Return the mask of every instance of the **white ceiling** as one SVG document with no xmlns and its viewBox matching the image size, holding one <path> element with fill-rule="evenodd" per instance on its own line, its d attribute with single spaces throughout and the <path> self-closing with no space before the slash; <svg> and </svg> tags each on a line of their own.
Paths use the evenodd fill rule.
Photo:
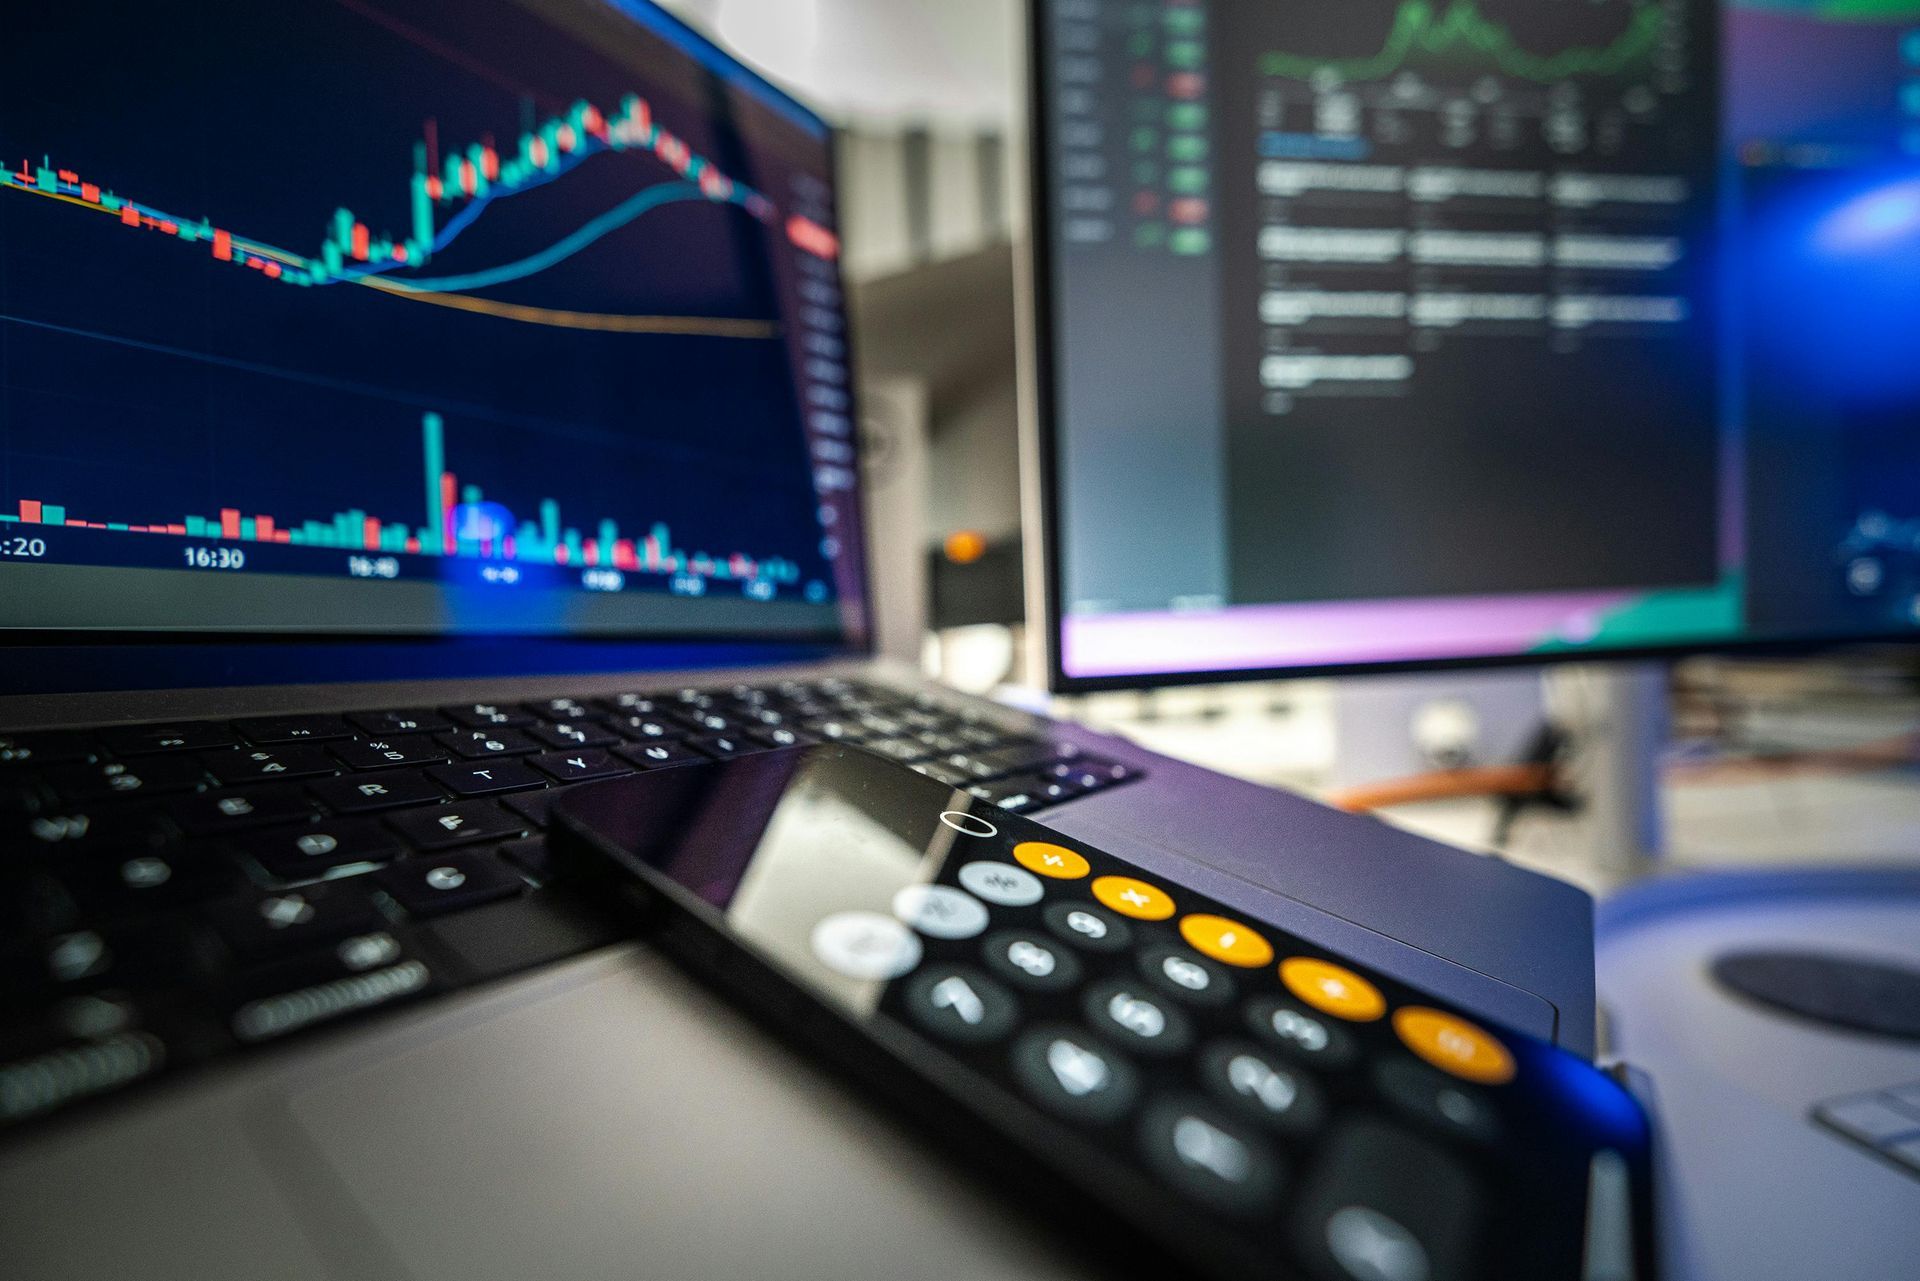
<svg viewBox="0 0 1920 1281">
<path fill-rule="evenodd" d="M 663 4 L 839 122 L 875 125 L 921 122 L 960 127 L 1004 127 L 1013 116 L 1013 65 L 1024 0 L 660 0 Z"/>
</svg>

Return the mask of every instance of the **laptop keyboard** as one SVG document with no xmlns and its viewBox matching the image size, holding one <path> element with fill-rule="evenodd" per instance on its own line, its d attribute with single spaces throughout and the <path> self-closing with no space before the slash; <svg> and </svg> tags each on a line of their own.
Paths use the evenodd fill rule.
<svg viewBox="0 0 1920 1281">
<path fill-rule="evenodd" d="M 937 698 L 849 680 L 614 695 L 0 735 L 0 1128 L 188 1066 L 424 995 L 458 988 L 614 941 L 620 932 L 556 883 L 544 836 L 553 799 L 571 785 L 828 739 L 858 745 L 1015 812 L 1027 812 L 1128 781 L 1135 771 Z"/>
</svg>

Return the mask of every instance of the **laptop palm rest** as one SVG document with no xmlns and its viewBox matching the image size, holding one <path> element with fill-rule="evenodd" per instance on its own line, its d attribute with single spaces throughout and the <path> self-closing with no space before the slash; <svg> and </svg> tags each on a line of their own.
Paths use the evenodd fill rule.
<svg viewBox="0 0 1920 1281">
<path fill-rule="evenodd" d="M 288 1158 L 279 1164 L 295 1203 L 315 1207 L 309 1233 L 343 1275 L 506 1281 L 650 1277 L 923 1278 L 1077 1276 L 1029 1226 L 1008 1223 L 1008 1211 L 658 957 L 632 950 L 584 959 L 466 1011 L 466 1018 L 346 1071 L 325 1068 L 323 1082 L 293 1093 L 280 1116 L 261 1119 L 258 1136 Z"/>
</svg>

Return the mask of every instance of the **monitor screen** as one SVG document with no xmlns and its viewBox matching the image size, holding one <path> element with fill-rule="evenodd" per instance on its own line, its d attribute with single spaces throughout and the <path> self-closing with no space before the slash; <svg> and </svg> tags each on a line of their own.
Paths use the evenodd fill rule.
<svg viewBox="0 0 1920 1281">
<path fill-rule="evenodd" d="M 1728 10 L 1709 0 L 1042 0 L 1035 13 L 1038 362 L 1054 682 L 1064 686 L 1877 635 L 1915 625 L 1912 599 L 1867 610 L 1846 593 L 1843 546 L 1866 507 L 1842 513 L 1773 450 L 1748 448 L 1745 347 L 1759 340 L 1738 293 L 1759 223 L 1751 172 L 1815 137 L 1868 149 L 1890 164 L 1920 143 L 1920 3 L 1775 3 Z M 1875 422 L 1920 421 L 1920 402 L 1876 402 Z M 1796 558 L 1774 556 L 1790 525 Z M 1804 592 L 1778 580 L 1810 573 Z"/>
<path fill-rule="evenodd" d="M 0 629 L 847 639 L 864 619 L 851 401 L 829 132 L 822 122 L 650 5 L 631 0 L 213 0 L 168 7 L 67 0 L 12 15 L 0 79 Z"/>
</svg>

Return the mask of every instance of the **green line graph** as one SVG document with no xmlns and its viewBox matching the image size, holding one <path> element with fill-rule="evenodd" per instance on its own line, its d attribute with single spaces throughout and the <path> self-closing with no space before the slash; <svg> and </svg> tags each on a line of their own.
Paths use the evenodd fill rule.
<svg viewBox="0 0 1920 1281">
<path fill-rule="evenodd" d="M 1520 47 L 1507 27 L 1482 15 L 1474 0 L 1455 0 L 1443 10 L 1427 0 L 1408 0 L 1399 7 L 1382 49 L 1370 56 L 1341 59 L 1272 50 L 1261 57 L 1261 71 L 1270 76 L 1306 80 L 1326 70 L 1352 82 L 1386 78 L 1420 56 L 1486 59 L 1507 76 L 1547 83 L 1578 76 L 1615 76 L 1644 63 L 1654 49 L 1667 22 L 1664 12 L 1645 0 L 1635 4 L 1624 32 L 1607 46 L 1575 47 L 1539 55 Z"/>
</svg>

